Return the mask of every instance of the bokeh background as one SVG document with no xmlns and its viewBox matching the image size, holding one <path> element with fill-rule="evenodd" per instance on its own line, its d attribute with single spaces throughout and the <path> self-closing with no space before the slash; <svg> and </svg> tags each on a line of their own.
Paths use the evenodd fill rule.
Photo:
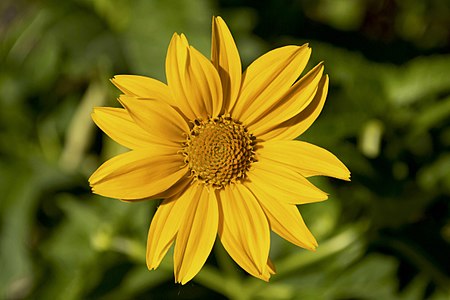
<svg viewBox="0 0 450 300">
<path fill-rule="evenodd" d="M 281 299 L 449 299 L 450 274 L 450 2 L 446 0 L 281 0 L 173 0 L 66 0 L 3 0 L 0 6 L 0 299 Z M 234 35 L 245 67 L 264 52 L 282 45 L 310 43 L 313 53 L 309 67 L 323 60 L 331 81 L 329 96 L 323 114 L 302 138 L 334 152 L 352 170 L 352 182 L 318 178 L 313 181 L 330 194 L 329 200 L 322 203 L 300 206 L 300 211 L 320 243 L 316 254 L 300 249 L 274 236 L 270 254 L 278 270 L 269 284 L 246 276 L 217 243 L 202 272 L 184 287 L 174 283 L 170 253 L 157 271 L 149 272 L 145 265 L 145 248 L 148 227 L 158 202 L 129 204 L 91 194 L 86 178 L 106 159 L 125 151 L 100 132 L 89 118 L 93 106 L 117 106 L 118 92 L 108 80 L 115 74 L 134 74 L 147 75 L 164 81 L 164 61 L 167 47 L 173 32 L 184 32 L 194 46 L 209 57 L 212 15 L 222 15 Z"/>
</svg>

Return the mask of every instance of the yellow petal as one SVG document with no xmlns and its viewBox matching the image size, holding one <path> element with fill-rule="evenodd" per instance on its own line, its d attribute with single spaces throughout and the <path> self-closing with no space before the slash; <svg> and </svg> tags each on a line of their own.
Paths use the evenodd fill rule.
<svg viewBox="0 0 450 300">
<path fill-rule="evenodd" d="M 190 47 L 188 53 L 188 57 L 187 61 L 184 88 L 184 92 L 197 118 L 207 119 L 209 117 L 215 117 L 219 115 L 222 109 L 223 96 L 221 82 L 217 71 L 211 62 L 193 47 Z"/>
<path fill-rule="evenodd" d="M 111 80 L 113 84 L 120 89 L 123 93 L 127 95 L 132 96 L 139 98 L 144 98 L 157 100 L 165 102 L 171 105 L 175 104 L 172 98 L 171 93 L 167 85 L 155 79 L 143 76 L 133 75 L 117 75 Z"/>
<path fill-rule="evenodd" d="M 269 221 L 270 229 L 288 241 L 296 245 L 306 249 L 313 250 L 317 247 L 317 243 L 314 237 L 306 226 L 296 206 L 279 201 L 272 195 L 268 193 L 263 189 L 249 183 L 249 188 L 259 201 Z"/>
<path fill-rule="evenodd" d="M 136 202 L 152 200 L 159 199 L 166 199 L 172 197 L 185 191 L 189 186 L 192 182 L 192 180 L 189 175 L 189 173 L 187 173 L 169 188 L 161 193 L 155 194 L 150 197 L 138 199 L 120 199 L 121 201 L 126 202 Z"/>
<path fill-rule="evenodd" d="M 252 193 L 244 186 L 240 184 L 226 187 L 218 192 L 220 218 L 219 219 L 219 236 L 224 247 L 236 263 L 253 276 L 266 280 L 270 277 L 270 269 L 267 264 L 270 245 L 270 232 L 267 219 L 262 210 L 260 205 Z"/>
<path fill-rule="evenodd" d="M 174 269 L 176 282 L 184 284 L 193 278 L 200 270 L 206 261 L 211 251 L 217 234 L 218 222 L 218 205 L 213 191 L 209 191 L 205 186 L 195 183 L 190 189 L 194 190 L 191 197 L 189 206 L 187 207 L 178 232 L 174 252 Z"/>
<path fill-rule="evenodd" d="M 168 142 L 178 145 L 186 140 L 186 134 L 188 134 L 190 130 L 188 125 L 183 117 L 172 107 L 166 103 L 154 100 L 142 100 L 127 96 L 121 94 L 119 100 L 126 109 L 137 124 L 148 132 L 148 134 L 153 136 L 155 141 L 166 144 Z"/>
<path fill-rule="evenodd" d="M 89 181 L 92 184 L 99 182 L 105 178 L 109 174 L 115 171 L 115 169 L 123 165 L 129 164 L 134 162 L 140 159 L 146 158 L 154 156 L 169 156 L 177 154 L 178 149 L 177 147 L 162 145 L 154 145 L 153 147 L 144 149 L 138 149 L 121 154 L 114 157 L 110 159 L 104 163 L 90 176 Z"/>
<path fill-rule="evenodd" d="M 276 126 L 265 133 L 258 136 L 259 139 L 266 140 L 292 140 L 298 137 L 310 127 L 317 118 L 322 110 L 325 102 L 328 90 L 328 76 L 324 75 L 321 80 L 314 98 L 309 105 L 296 116 Z"/>
<path fill-rule="evenodd" d="M 237 102 L 232 112 L 233 117 L 241 121 L 245 124 L 250 124 L 262 115 L 279 100 L 281 96 L 287 92 L 300 75 L 307 63 L 311 52 L 310 48 L 306 44 L 302 46 L 287 46 L 275 49 L 265 54 L 259 58 L 249 66 L 244 74 L 241 91 Z"/>
<path fill-rule="evenodd" d="M 191 178 L 189 173 L 187 173 L 187 174 L 169 188 L 161 193 L 155 195 L 155 196 L 147 200 L 156 199 L 164 199 L 172 197 L 185 191 L 192 183 L 192 178 Z"/>
<path fill-rule="evenodd" d="M 279 101 L 275 102 L 273 106 L 263 115 L 252 124 L 248 124 L 248 129 L 256 136 L 258 136 L 279 124 L 295 116 L 308 106 L 314 98 L 318 85 L 323 73 L 323 64 L 319 64 L 298 81 L 281 97 Z"/>
<path fill-rule="evenodd" d="M 322 148 L 306 142 L 295 140 L 290 141 L 268 141 L 261 144 L 261 149 L 257 150 L 260 155 L 269 159 L 290 167 L 306 177 L 320 175 L 338 178 L 349 181 L 350 173 L 346 166 L 334 155 L 328 151 Z"/>
<path fill-rule="evenodd" d="M 212 34 L 211 57 L 212 62 L 219 74 L 223 90 L 223 112 L 229 112 L 236 102 L 241 86 L 241 78 L 242 68 L 239 53 L 233 38 L 224 20 L 220 17 L 213 17 L 212 26 Z"/>
<path fill-rule="evenodd" d="M 121 108 L 101 107 L 96 107 L 91 115 L 93 120 L 101 130 L 118 143 L 128 148 L 133 149 L 150 147 L 156 143 L 147 132 L 135 123 L 126 110 Z"/>
<path fill-rule="evenodd" d="M 189 120 L 195 120 L 196 116 L 189 103 L 189 99 L 187 98 L 185 85 L 186 83 L 186 69 L 188 58 L 188 48 L 189 46 L 186 37 L 183 35 L 179 35 L 175 33 L 172 38 L 168 48 L 166 59 L 166 75 L 168 84 L 173 98 L 176 105 Z"/>
<path fill-rule="evenodd" d="M 279 201 L 292 204 L 302 204 L 322 201 L 327 199 L 328 195 L 316 187 L 301 175 L 290 168 L 280 163 L 273 161 L 268 158 L 262 156 L 258 156 L 258 162 L 253 163 L 253 167 L 248 174 L 248 178 L 253 186 L 263 190 L 272 195 L 276 195 Z"/>
<path fill-rule="evenodd" d="M 164 200 L 158 208 L 152 220 L 148 234 L 146 260 L 148 269 L 156 269 L 172 244 L 179 229 L 181 223 L 190 204 L 191 204 L 193 195 L 195 190 L 191 188 L 187 188 L 184 192 Z"/>
<path fill-rule="evenodd" d="M 175 152 L 173 147 L 157 146 L 150 148 L 135 150 L 119 155 L 107 161 L 103 164 L 93 173 L 89 179 L 93 192 L 107 197 L 118 198 L 127 200 L 151 197 L 168 189 L 187 173 L 187 169 L 184 165 L 183 157 Z"/>
<path fill-rule="evenodd" d="M 274 274 L 276 273 L 276 269 L 274 264 L 273 263 L 270 259 L 270 257 L 267 262 L 267 264 L 268 270 L 270 274 Z"/>
</svg>

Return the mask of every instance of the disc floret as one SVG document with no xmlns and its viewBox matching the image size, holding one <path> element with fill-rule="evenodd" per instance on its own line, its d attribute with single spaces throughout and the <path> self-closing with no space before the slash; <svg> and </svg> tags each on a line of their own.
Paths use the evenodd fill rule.
<svg viewBox="0 0 450 300">
<path fill-rule="evenodd" d="M 221 116 L 202 120 L 198 119 L 193 122 L 193 126 L 186 140 L 185 146 L 182 151 L 185 158 L 185 163 L 189 166 L 192 176 L 199 181 L 214 188 L 220 189 L 229 184 L 244 180 L 251 163 L 255 161 L 255 139 L 242 124 L 234 120 L 228 115 Z"/>
</svg>

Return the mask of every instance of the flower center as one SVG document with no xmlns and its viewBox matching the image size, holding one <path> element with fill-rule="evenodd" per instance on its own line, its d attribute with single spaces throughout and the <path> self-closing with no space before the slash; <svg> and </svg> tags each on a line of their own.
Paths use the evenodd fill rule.
<svg viewBox="0 0 450 300">
<path fill-rule="evenodd" d="M 255 160 L 254 154 L 255 138 L 247 130 L 243 125 L 234 121 L 227 115 L 223 115 L 218 117 L 205 120 L 194 120 L 194 126 L 187 138 L 184 148 L 182 152 L 185 157 L 185 161 L 191 171 L 191 175 L 199 181 L 218 189 L 222 188 L 228 184 L 243 180 L 246 176 L 246 172 Z"/>
</svg>

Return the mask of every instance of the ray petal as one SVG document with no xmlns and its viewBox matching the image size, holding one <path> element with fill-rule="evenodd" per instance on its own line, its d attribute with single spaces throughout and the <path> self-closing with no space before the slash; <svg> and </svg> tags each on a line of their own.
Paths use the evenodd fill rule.
<svg viewBox="0 0 450 300">
<path fill-rule="evenodd" d="M 276 199 L 274 195 L 268 193 L 263 189 L 253 184 L 248 184 L 249 188 L 259 201 L 269 221 L 271 230 L 273 231 L 288 241 L 300 247 L 310 250 L 315 250 L 317 243 L 314 237 L 306 226 L 297 207 L 291 204 L 285 203 Z"/>
<path fill-rule="evenodd" d="M 129 200 L 125 199 L 120 199 L 121 201 L 126 202 L 136 202 L 152 200 L 159 199 L 165 199 L 170 198 L 176 195 L 181 193 L 187 189 L 192 182 L 192 180 L 189 176 L 189 173 L 187 173 L 169 188 L 161 193 L 155 194 L 150 197 L 138 199 L 133 199 Z"/>
<path fill-rule="evenodd" d="M 127 110 L 136 123 L 141 127 L 147 131 L 150 135 L 154 136 L 156 141 L 168 141 L 174 144 L 179 144 L 185 141 L 186 137 L 190 130 L 188 125 L 184 118 L 172 107 L 164 102 L 152 100 L 142 100 L 127 96 L 121 95 L 119 99 L 121 103 Z"/>
<path fill-rule="evenodd" d="M 187 169 L 184 165 L 183 157 L 179 154 L 173 153 L 174 147 L 156 146 L 155 147 L 130 151 L 114 157 L 103 164 L 93 173 L 89 179 L 93 192 L 107 197 L 118 198 L 127 200 L 147 198 L 163 192 L 168 189 L 182 178 L 187 173 Z"/>
<path fill-rule="evenodd" d="M 247 125 L 252 123 L 263 115 L 283 96 L 298 78 L 305 67 L 310 56 L 311 51 L 307 44 L 301 46 L 287 46 L 275 49 L 265 54 L 252 63 L 247 69 L 243 75 L 241 92 L 234 108 L 232 112 L 232 116 Z"/>
<path fill-rule="evenodd" d="M 183 35 L 179 35 L 175 33 L 172 38 L 168 48 L 166 59 L 166 74 L 168 85 L 172 94 L 172 97 L 176 105 L 187 118 L 191 120 L 195 120 L 196 116 L 189 102 L 188 96 L 186 94 L 186 71 L 188 60 L 188 52 L 189 46 L 186 37 Z"/>
<path fill-rule="evenodd" d="M 296 172 L 289 167 L 277 162 L 271 160 L 260 155 L 257 162 L 253 163 L 253 167 L 248 174 L 248 178 L 250 182 L 260 189 L 265 189 L 269 194 L 276 195 L 279 200 L 292 204 L 302 204 L 322 201 L 327 199 L 327 194 L 316 187 L 300 174 Z"/>
<path fill-rule="evenodd" d="M 248 124 L 248 129 L 256 136 L 258 136 L 279 124 L 290 119 L 298 114 L 309 105 L 314 98 L 321 78 L 323 73 L 323 64 L 319 64 L 293 85 L 271 108 L 266 111 L 266 114 L 259 116 L 261 117 L 252 124 Z"/>
<path fill-rule="evenodd" d="M 270 245 L 270 232 L 267 219 L 262 210 L 260 205 L 252 193 L 244 185 L 236 184 L 235 186 L 226 188 L 218 192 L 220 220 L 219 223 L 219 236 L 224 247 L 236 263 L 253 276 L 263 279 L 267 281 L 270 276 L 271 270 L 268 266 L 268 257 Z"/>
<path fill-rule="evenodd" d="M 132 96 L 139 98 L 144 98 L 162 101 L 167 103 L 171 105 L 175 105 L 170 91 L 167 85 L 155 79 L 143 76 L 133 75 L 117 75 L 111 80 L 115 86 L 119 88 L 123 93 L 127 95 Z"/>
<path fill-rule="evenodd" d="M 350 173 L 347 167 L 334 155 L 330 152 L 322 148 L 306 142 L 295 140 L 290 141 L 269 141 L 261 143 L 261 147 L 258 151 L 260 155 L 269 159 L 290 167 L 306 177 L 321 175 L 347 180 L 350 178 Z"/>
<path fill-rule="evenodd" d="M 241 84 L 242 68 L 239 53 L 233 38 L 224 20 L 220 17 L 213 17 L 212 26 L 212 34 L 211 57 L 212 62 L 219 74 L 221 80 L 223 91 L 223 113 L 228 112 L 234 105 L 237 99 L 240 90 Z"/>
<path fill-rule="evenodd" d="M 96 107 L 91 115 L 93 120 L 101 130 L 118 143 L 130 149 L 147 148 L 152 146 L 156 143 L 160 143 L 150 136 L 147 131 L 146 131 L 136 124 L 126 110 L 121 108 L 101 107 Z"/>
<path fill-rule="evenodd" d="M 158 208 L 152 220 L 148 234 L 146 260 L 148 269 L 156 269 L 172 244 L 179 229 L 187 209 L 191 203 L 194 189 L 188 188 L 181 193 L 165 200 L 161 204 Z"/>
<path fill-rule="evenodd" d="M 203 185 L 195 184 L 190 188 L 195 190 L 190 200 L 190 205 L 187 207 L 178 232 L 174 252 L 174 263 L 175 281 L 184 284 L 193 278 L 200 270 L 206 261 L 212 249 L 217 233 L 219 215 L 217 201 L 212 190 L 211 192 Z"/>
<path fill-rule="evenodd" d="M 274 264 L 273 263 L 270 258 L 269 258 L 267 262 L 267 266 L 269 274 L 276 274 L 276 269 Z"/>
<path fill-rule="evenodd" d="M 205 57 L 193 47 L 190 47 L 188 53 L 188 58 L 186 68 L 184 92 L 189 100 L 190 105 L 196 116 L 198 118 L 206 119 L 210 117 L 215 117 L 219 115 L 222 109 L 223 99 L 222 87 L 219 75 L 217 71 L 209 59 Z"/>
<path fill-rule="evenodd" d="M 328 90 L 328 76 L 324 75 L 321 80 L 314 98 L 308 106 L 297 115 L 290 119 L 274 127 L 265 133 L 264 133 L 257 137 L 262 140 L 292 140 L 298 137 L 310 127 L 317 118 L 322 110 L 325 102 Z"/>
</svg>

